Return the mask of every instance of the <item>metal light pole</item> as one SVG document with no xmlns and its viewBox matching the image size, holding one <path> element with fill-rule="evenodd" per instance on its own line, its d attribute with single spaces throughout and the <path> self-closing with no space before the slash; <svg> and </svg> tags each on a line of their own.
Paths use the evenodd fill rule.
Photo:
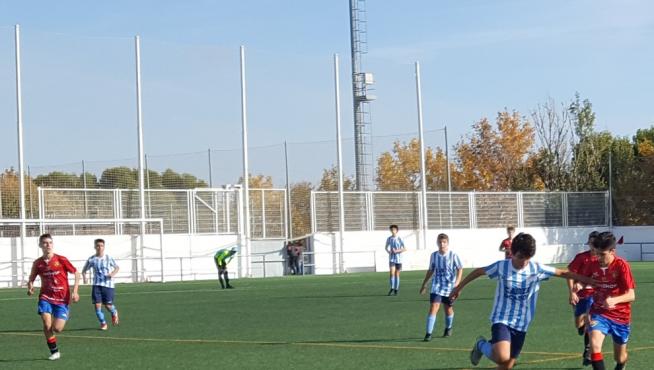
<svg viewBox="0 0 654 370">
<path fill-rule="evenodd" d="M 245 50 L 244 46 L 240 46 L 240 66 L 241 88 L 241 113 L 242 123 L 243 177 L 244 201 L 244 206 L 245 220 L 244 224 L 245 232 L 246 268 L 246 275 L 250 275 L 251 246 L 250 215 L 249 188 L 249 174 L 248 151 L 247 120 L 247 105 L 246 88 L 245 65 Z"/>
<path fill-rule="evenodd" d="M 21 220 L 20 227 L 21 251 L 21 281 L 25 276 L 25 257 L 24 252 L 26 228 L 25 223 L 25 209 L 24 158 L 23 135 L 22 95 L 21 68 L 20 27 L 17 23 L 15 26 L 15 59 L 16 81 L 16 97 L 18 146 L 19 192 L 19 216 Z"/>
<path fill-rule="evenodd" d="M 343 181 L 342 149 L 341 140 L 341 122 L 340 99 L 339 65 L 339 58 L 338 54 L 334 54 L 334 78 L 335 100 L 336 131 L 337 149 L 338 182 L 339 210 L 339 272 L 344 272 L 344 261 L 343 257 L 344 245 L 344 226 L 345 222 L 344 217 L 344 204 Z"/>
<path fill-rule="evenodd" d="M 421 91 L 420 68 L 419 62 L 416 60 L 415 65 L 416 91 L 417 97 L 418 123 L 420 147 L 420 161 L 421 183 L 421 204 L 422 216 L 420 221 L 421 225 L 420 224 L 423 242 L 423 249 L 427 249 L 426 239 L 428 223 L 427 206 L 425 159 L 425 157 L 423 126 L 422 98 Z"/>
</svg>

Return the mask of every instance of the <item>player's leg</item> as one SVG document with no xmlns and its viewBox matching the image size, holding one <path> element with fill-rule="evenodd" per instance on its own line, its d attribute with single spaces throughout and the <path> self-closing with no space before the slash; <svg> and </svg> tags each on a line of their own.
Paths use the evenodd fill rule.
<svg viewBox="0 0 654 370">
<path fill-rule="evenodd" d="M 225 284 L 223 280 L 223 276 L 224 270 L 221 264 L 218 264 L 218 274 L 219 282 L 221 286 L 222 289 L 225 289 Z"/>
<path fill-rule="evenodd" d="M 102 300 L 103 300 L 101 287 L 93 284 L 91 294 L 92 302 L 95 308 L 95 313 L 100 325 L 100 330 L 107 330 L 107 324 L 105 320 L 104 314 L 102 311 Z"/>
<path fill-rule="evenodd" d="M 454 303 L 449 300 L 449 297 L 445 297 L 444 300 L 445 326 L 443 337 L 447 337 L 451 336 L 454 317 L 454 312 L 452 303 Z"/>
<path fill-rule="evenodd" d="M 490 341 L 486 340 L 483 336 L 478 337 L 470 354 L 471 363 L 476 366 L 482 357 L 484 356 L 499 365 L 510 360 L 511 356 L 511 334 L 510 329 L 506 324 L 495 323 L 491 327 L 492 336 Z"/>
<path fill-rule="evenodd" d="M 624 369 L 628 358 L 627 349 L 627 345 L 625 344 L 614 343 L 614 357 L 616 364 L 615 370 L 620 370 Z"/>
<path fill-rule="evenodd" d="M 223 267 L 224 279 L 226 284 L 226 288 L 229 289 L 233 289 L 233 287 L 234 286 L 230 285 L 229 278 L 229 274 L 227 270 L 227 266 L 226 265 Z"/>
<path fill-rule="evenodd" d="M 616 363 L 615 370 L 621 370 L 625 368 L 628 357 L 627 350 L 627 343 L 629 338 L 630 332 L 630 325 L 626 324 L 621 324 L 613 322 L 612 329 L 612 337 L 614 345 L 614 358 Z"/>
<path fill-rule="evenodd" d="M 107 287 L 102 287 L 102 302 L 106 309 L 110 312 L 112 319 L 112 325 L 119 325 L 119 320 L 118 311 L 114 303 L 114 295 L 115 289 Z"/>
<path fill-rule="evenodd" d="M 605 336 L 609 333 L 610 328 L 607 324 L 607 320 L 599 315 L 592 315 L 591 320 L 590 342 L 591 348 L 591 358 L 593 370 L 605 370 L 605 366 L 602 353 L 602 347 Z"/>
<path fill-rule="evenodd" d="M 38 304 L 38 313 L 41 317 L 43 326 L 43 330 L 46 340 L 46 342 L 51 354 L 49 358 L 52 360 L 55 360 L 59 358 L 59 352 L 55 335 L 52 326 L 53 319 L 52 318 L 52 305 L 46 301 L 40 300 Z"/>
<path fill-rule="evenodd" d="M 590 338 L 588 329 L 589 325 L 588 311 L 593 302 L 591 297 L 589 297 L 584 299 L 580 299 L 575 308 L 574 314 L 575 316 L 575 324 L 579 335 L 584 335 L 584 350 L 582 356 L 582 362 L 583 366 L 587 366 L 591 364 Z"/>
<path fill-rule="evenodd" d="M 389 296 L 393 294 L 394 290 L 395 282 L 395 263 L 391 262 L 390 264 L 389 262 L 389 277 L 390 289 L 388 293 Z"/>
<path fill-rule="evenodd" d="M 402 265 L 398 263 L 396 263 L 395 266 L 395 282 L 394 293 L 396 296 L 399 290 L 400 282 L 400 275 L 402 267 Z"/>
<path fill-rule="evenodd" d="M 440 306 L 441 300 L 441 296 L 433 293 L 430 296 L 430 306 L 427 317 L 426 322 L 426 333 L 424 341 L 430 341 L 432 338 L 432 334 L 436 321 L 436 317 Z"/>
</svg>

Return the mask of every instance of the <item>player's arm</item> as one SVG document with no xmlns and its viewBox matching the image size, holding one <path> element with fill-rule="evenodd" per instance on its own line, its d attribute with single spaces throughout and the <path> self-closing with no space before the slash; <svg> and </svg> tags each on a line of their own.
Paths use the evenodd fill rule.
<svg viewBox="0 0 654 370">
<path fill-rule="evenodd" d="M 390 248 L 390 244 L 389 239 L 387 239 L 385 247 L 386 252 L 390 255 L 391 253 L 392 255 L 392 252 Z"/>
<path fill-rule="evenodd" d="M 453 290 L 450 295 L 450 299 L 457 299 L 460 293 L 467 284 L 480 277 L 487 274 L 485 268 L 477 268 L 467 275 Z"/>
<path fill-rule="evenodd" d="M 567 278 L 566 280 L 569 291 L 569 303 L 574 306 L 575 305 L 579 302 L 579 298 L 576 291 L 575 285 L 575 281 L 571 278 Z"/>
<path fill-rule="evenodd" d="M 594 285 L 598 282 L 590 277 L 589 277 L 572 272 L 566 269 L 555 269 L 553 276 L 564 278 L 571 280 L 576 281 L 589 285 Z"/>
<path fill-rule="evenodd" d="M 34 291 L 34 289 L 33 284 L 36 278 L 37 274 L 36 265 L 36 260 L 33 264 L 30 274 L 29 279 L 28 277 L 27 292 L 28 296 L 29 296 L 33 295 Z"/>
<path fill-rule="evenodd" d="M 500 252 L 504 252 L 505 251 L 504 242 L 503 240 L 500 244 L 499 249 Z"/>
<path fill-rule="evenodd" d="M 420 290 L 420 294 L 425 294 L 426 292 L 426 285 L 427 283 L 433 275 L 433 271 L 430 265 L 430 267 L 427 271 Z"/>
<path fill-rule="evenodd" d="M 406 249 L 404 243 L 402 239 L 400 239 L 401 243 L 401 248 L 395 251 L 395 253 L 402 253 L 406 251 Z"/>
<path fill-rule="evenodd" d="M 82 273 L 83 283 L 86 284 L 87 284 L 87 278 L 86 274 L 88 271 L 90 267 L 89 260 L 87 260 L 82 270 L 81 275 Z"/>
<path fill-rule="evenodd" d="M 79 271 L 75 271 L 74 274 L 75 278 L 74 279 L 74 283 L 72 295 L 71 297 L 72 297 L 73 302 L 78 302 L 79 300 L 79 296 L 78 292 L 80 280 L 80 273 Z"/>
<path fill-rule="evenodd" d="M 108 275 L 112 278 L 118 273 L 120 269 L 118 265 L 114 265 L 114 267 L 113 271 Z"/>
<path fill-rule="evenodd" d="M 461 268 L 460 267 L 457 271 L 457 275 L 455 281 L 455 286 L 458 286 L 460 284 L 462 277 L 463 273 L 463 269 Z"/>
<path fill-rule="evenodd" d="M 609 309 L 614 308 L 617 304 L 635 302 L 635 289 L 629 289 L 626 293 L 619 296 L 611 297 L 607 297 L 603 305 L 604 308 Z"/>
</svg>

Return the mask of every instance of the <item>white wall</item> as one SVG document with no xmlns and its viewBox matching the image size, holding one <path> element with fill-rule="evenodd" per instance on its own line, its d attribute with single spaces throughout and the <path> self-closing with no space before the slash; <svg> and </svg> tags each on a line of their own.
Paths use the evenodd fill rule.
<svg viewBox="0 0 654 370">
<path fill-rule="evenodd" d="M 430 254 L 436 250 L 436 236 L 441 232 L 448 234 L 450 241 L 450 248 L 458 253 L 465 267 L 475 267 L 484 266 L 504 257 L 503 253 L 498 251 L 499 244 L 507 236 L 504 229 L 454 229 L 450 230 L 429 231 L 427 235 L 427 249 L 417 249 L 418 237 L 416 230 L 402 230 L 398 233 L 403 239 L 408 250 L 403 257 L 403 270 L 423 270 L 427 268 Z M 584 244 L 593 228 L 575 227 L 573 228 L 524 228 L 516 231 L 530 233 L 537 241 L 537 250 L 534 260 L 545 263 L 567 263 L 579 252 L 585 249 Z M 373 231 L 371 232 L 346 232 L 344 236 L 344 261 L 345 270 L 359 270 L 366 267 L 373 268 L 377 271 L 388 271 L 388 256 L 384 250 L 385 239 L 391 234 L 385 231 Z M 640 245 L 631 243 L 643 243 L 644 251 L 653 253 L 645 256 L 644 260 L 654 260 L 654 226 L 646 227 L 616 227 L 612 230 L 617 237 L 624 236 L 626 243 L 618 248 L 618 254 L 632 261 L 641 260 Z M 331 256 L 323 253 L 330 253 L 338 250 L 339 234 L 319 233 L 313 236 L 313 243 L 316 254 L 316 274 L 331 274 L 337 270 L 337 265 Z"/>
</svg>

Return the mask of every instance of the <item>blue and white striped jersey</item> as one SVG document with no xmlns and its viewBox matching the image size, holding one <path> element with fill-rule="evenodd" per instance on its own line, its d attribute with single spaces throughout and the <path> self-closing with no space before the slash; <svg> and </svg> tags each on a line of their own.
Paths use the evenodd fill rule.
<svg viewBox="0 0 654 370">
<path fill-rule="evenodd" d="M 94 255 L 89 257 L 83 268 L 82 273 L 86 273 L 89 269 L 93 269 L 93 285 L 106 287 L 110 288 L 114 288 L 114 282 L 108 275 L 118 266 L 113 258 L 105 254 L 104 256 L 100 257 Z"/>
<path fill-rule="evenodd" d="M 398 250 L 404 248 L 404 243 L 402 239 L 398 236 L 395 237 L 391 236 L 387 238 L 386 245 L 389 248 L 391 252 L 389 256 L 389 262 L 391 263 L 402 264 L 402 253 L 393 253 L 393 251 Z"/>
<path fill-rule="evenodd" d="M 490 318 L 492 324 L 502 323 L 516 330 L 526 332 L 530 322 L 534 318 L 540 282 L 548 279 L 555 274 L 555 268 L 530 261 L 524 269 L 517 270 L 513 267 L 511 259 L 506 259 L 494 263 L 484 268 L 489 278 L 498 280 L 492 312 Z"/>
<path fill-rule="evenodd" d="M 445 254 L 441 254 L 439 251 L 433 252 L 431 256 L 429 268 L 433 273 L 431 293 L 447 297 L 451 292 L 454 287 L 458 271 L 462 268 L 462 264 L 458 255 L 450 250 L 448 250 Z"/>
</svg>

